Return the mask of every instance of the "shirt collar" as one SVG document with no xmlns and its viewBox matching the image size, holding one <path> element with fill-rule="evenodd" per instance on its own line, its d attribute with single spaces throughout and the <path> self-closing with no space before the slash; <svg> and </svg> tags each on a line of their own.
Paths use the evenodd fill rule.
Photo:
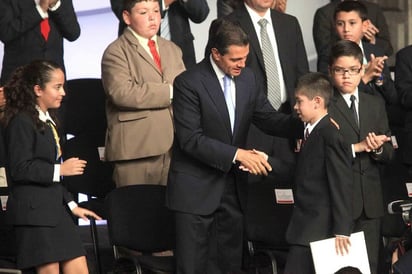
<svg viewBox="0 0 412 274">
<path fill-rule="evenodd" d="M 305 131 L 308 130 L 308 133 L 309 135 L 316 126 L 327 114 L 326 114 L 320 118 L 315 122 L 313 124 L 307 123 L 305 127 Z"/>
<path fill-rule="evenodd" d="M 356 99 L 356 103 L 359 103 L 359 92 L 357 87 L 356 89 L 353 93 L 349 94 L 347 94 L 340 92 L 340 93 L 345 101 L 350 108 L 351 102 L 350 98 L 353 94 L 354 95 Z"/>
<path fill-rule="evenodd" d="M 136 33 L 131 27 L 128 27 L 128 28 L 132 33 L 141 45 L 145 45 L 145 46 L 147 45 L 149 40 L 148 38 L 145 38 Z M 150 38 L 150 39 L 155 41 L 157 47 L 157 35 L 154 35 L 154 36 Z"/>
<path fill-rule="evenodd" d="M 44 112 L 40 109 L 40 107 L 36 105 L 36 109 L 38 110 L 39 114 L 39 118 L 41 121 L 46 123 L 49 119 L 54 125 L 56 125 L 54 121 L 51 117 L 48 111 Z"/>
<path fill-rule="evenodd" d="M 252 22 L 257 23 L 260 19 L 265 18 L 268 22 L 269 25 L 273 24 L 272 23 L 271 15 L 270 10 L 271 9 L 267 9 L 267 10 L 262 18 L 255 10 L 254 10 L 245 3 L 246 4 L 244 4 L 252 20 Z"/>
</svg>

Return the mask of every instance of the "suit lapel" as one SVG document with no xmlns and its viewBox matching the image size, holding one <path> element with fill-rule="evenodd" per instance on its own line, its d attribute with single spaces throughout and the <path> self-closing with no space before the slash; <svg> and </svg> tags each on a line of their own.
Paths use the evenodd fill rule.
<svg viewBox="0 0 412 274">
<path fill-rule="evenodd" d="M 234 136 L 235 138 L 238 131 L 239 125 L 239 121 L 243 120 L 242 114 L 246 114 L 246 110 L 249 102 L 248 98 L 250 93 L 249 86 L 250 88 L 250 83 L 246 82 L 244 78 L 243 79 L 242 74 L 241 74 L 237 77 L 235 77 L 236 95 L 236 106 L 235 115 Z"/>
<path fill-rule="evenodd" d="M 348 122 L 354 130 L 355 131 L 359 134 L 359 128 L 356 124 L 356 122 L 350 109 L 340 93 L 336 90 L 334 92 L 334 99 L 336 103 L 336 105 L 335 103 L 337 109 L 343 116 Z"/>
<path fill-rule="evenodd" d="M 202 62 L 205 64 L 205 75 L 204 82 L 202 83 L 209 95 L 222 119 L 226 128 L 226 129 L 232 139 L 232 132 L 231 128 L 229 115 L 227 107 L 222 88 L 218 79 L 209 61 L 208 56 L 205 61 Z M 237 109 L 235 115 L 235 122 L 236 120 Z M 236 121 L 235 124 L 236 126 Z"/>
<path fill-rule="evenodd" d="M 159 70 L 153 59 L 146 50 L 142 47 L 137 39 L 130 30 L 126 29 L 125 32 L 125 36 L 129 42 L 129 44 L 130 42 L 139 56 L 144 60 L 151 66 L 152 66 L 155 71 L 160 75 L 162 75 L 161 71 L 159 71 Z M 162 61 L 162 55 L 160 49 L 162 47 L 160 43 L 159 48 L 159 54 Z M 160 42 L 161 39 L 158 39 L 158 44 Z"/>
<path fill-rule="evenodd" d="M 260 66 L 261 66 L 263 72 L 265 70 L 263 56 L 259 42 L 259 40 L 251 18 L 244 5 L 242 5 L 238 12 L 238 22 L 240 22 L 240 24 L 243 30 L 248 34 L 251 48 L 254 49 L 249 52 L 255 52 L 257 58 Z"/>
</svg>

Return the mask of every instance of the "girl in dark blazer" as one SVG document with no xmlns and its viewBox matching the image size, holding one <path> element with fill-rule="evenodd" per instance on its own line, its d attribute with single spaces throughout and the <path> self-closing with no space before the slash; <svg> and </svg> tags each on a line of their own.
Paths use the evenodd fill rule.
<svg viewBox="0 0 412 274">
<path fill-rule="evenodd" d="M 16 70 L 5 87 L 5 94 L 7 102 L 3 120 L 6 131 L 6 142 L 9 174 L 11 179 L 11 190 L 7 205 L 7 211 L 16 232 L 17 247 L 18 251 L 17 264 L 20 269 L 35 267 L 38 273 L 59 273 L 59 268 L 65 273 L 88 273 L 85 252 L 70 213 L 87 220 L 87 215 L 100 219 L 94 212 L 78 207 L 67 190 L 60 183 L 61 176 L 82 175 L 87 161 L 76 158 L 70 158 L 62 163 L 59 140 L 56 128 L 55 118 L 47 110 L 58 108 L 65 93 L 63 88 L 64 82 L 64 74 L 62 69 L 55 64 L 47 61 L 35 61 Z"/>
</svg>

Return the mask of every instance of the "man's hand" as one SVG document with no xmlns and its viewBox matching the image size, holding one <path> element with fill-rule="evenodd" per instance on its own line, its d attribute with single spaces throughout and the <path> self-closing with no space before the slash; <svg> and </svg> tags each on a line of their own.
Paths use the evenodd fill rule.
<svg viewBox="0 0 412 274">
<path fill-rule="evenodd" d="M 240 162 L 240 169 L 246 171 L 250 172 L 251 174 L 258 175 L 264 175 L 266 176 L 272 169 L 270 165 L 267 161 L 267 156 L 265 153 L 255 150 L 250 150 L 238 149 L 237 152 L 236 161 Z"/>
<path fill-rule="evenodd" d="M 350 242 L 350 238 L 348 237 L 340 236 L 336 236 L 335 241 L 335 246 L 336 254 L 341 255 L 345 255 L 349 253 L 349 248 L 351 244 Z"/>
<path fill-rule="evenodd" d="M 379 30 L 369 19 L 365 21 L 368 23 L 368 27 L 367 30 L 363 33 L 364 37 L 368 39 L 371 44 L 376 44 L 376 36 L 379 32 Z"/>
</svg>

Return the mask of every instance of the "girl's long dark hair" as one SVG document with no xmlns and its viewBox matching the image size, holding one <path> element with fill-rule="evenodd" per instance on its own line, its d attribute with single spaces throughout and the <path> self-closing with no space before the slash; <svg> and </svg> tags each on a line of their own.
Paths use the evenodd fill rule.
<svg viewBox="0 0 412 274">
<path fill-rule="evenodd" d="M 19 113 L 24 112 L 32 118 L 37 129 L 44 130 L 45 124 L 39 120 L 39 114 L 36 108 L 37 100 L 34 88 L 37 84 L 40 88 L 44 89 L 47 83 L 51 81 L 52 72 L 62 68 L 53 62 L 42 60 L 38 60 L 16 69 L 7 82 L 4 87 L 4 92 L 6 100 L 6 104 L 4 114 L 2 121 L 3 125 L 5 128 L 14 116 Z M 49 112 L 55 122 L 57 122 L 57 118 L 54 114 L 54 112 Z"/>
</svg>

